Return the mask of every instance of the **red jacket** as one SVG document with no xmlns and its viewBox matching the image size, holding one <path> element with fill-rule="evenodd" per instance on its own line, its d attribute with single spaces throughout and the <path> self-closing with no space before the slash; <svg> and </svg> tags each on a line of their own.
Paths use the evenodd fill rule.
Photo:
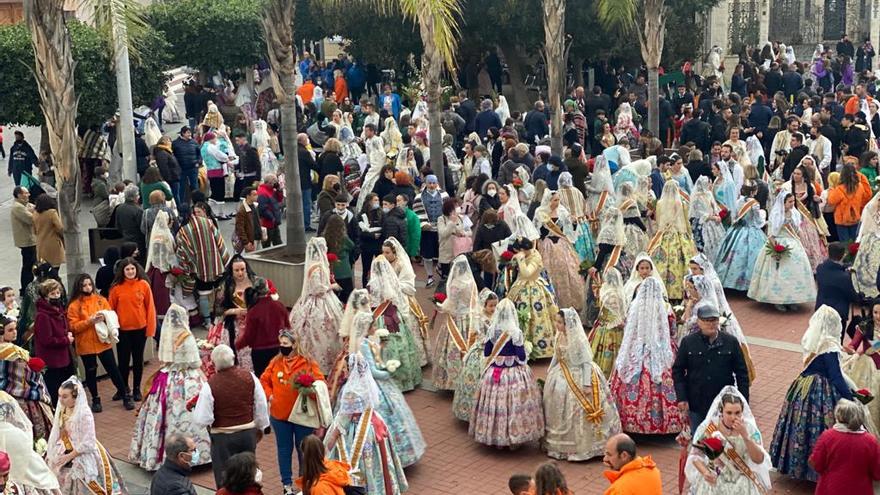
<svg viewBox="0 0 880 495">
<path fill-rule="evenodd" d="M 55 306 L 44 298 L 39 298 L 36 304 L 36 316 L 34 322 L 34 331 L 36 347 L 35 355 L 43 359 L 48 368 L 63 368 L 69 366 L 71 362 L 69 349 L 70 343 L 67 335 L 69 331 L 67 316 L 62 306 Z"/>
<path fill-rule="evenodd" d="M 880 447 L 875 437 L 869 433 L 851 433 L 828 429 L 821 434 L 809 458 L 809 462 L 819 475 L 815 494 L 822 495 L 826 494 L 873 495 L 872 481 L 880 480 Z"/>
<path fill-rule="evenodd" d="M 275 348 L 279 347 L 278 335 L 281 330 L 290 328 L 287 309 L 283 304 L 267 296 L 261 298 L 247 311 L 244 330 L 236 339 L 235 345 L 238 350 L 247 347 L 255 350 Z"/>
</svg>

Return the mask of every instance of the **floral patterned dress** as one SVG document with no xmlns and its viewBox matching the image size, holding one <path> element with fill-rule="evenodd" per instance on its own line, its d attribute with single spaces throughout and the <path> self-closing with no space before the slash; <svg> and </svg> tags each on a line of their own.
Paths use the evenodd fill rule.
<svg viewBox="0 0 880 495">
<path fill-rule="evenodd" d="M 462 370 L 464 353 L 468 351 L 467 344 L 469 337 L 476 329 L 469 328 L 471 319 L 469 315 L 459 316 L 454 316 L 448 313 L 439 312 L 446 323 L 436 337 L 434 346 L 435 354 L 433 358 L 433 385 L 440 390 L 454 390 L 457 379 Z"/>
<path fill-rule="evenodd" d="M 306 275 L 308 282 L 304 287 L 304 292 L 291 310 L 290 317 L 290 323 L 299 344 L 305 353 L 314 359 L 318 364 L 323 374 L 329 374 L 335 360 L 341 349 L 341 343 L 336 332 L 341 322 L 342 310 L 341 303 L 330 287 L 330 274 L 320 265 L 313 265 Z"/>
<path fill-rule="evenodd" d="M 741 472 L 733 463 L 727 455 L 721 455 L 715 462 L 715 470 L 717 474 L 716 482 L 712 485 L 702 476 L 695 477 L 691 487 L 691 494 L 696 495 L 761 495 L 767 492 L 763 487 L 759 490 L 758 485 Z M 749 453 L 744 439 L 737 435 L 726 436 L 726 441 L 736 452 L 743 461 L 750 462 Z M 753 441 L 761 445 L 761 433 L 755 430 L 750 436 Z M 705 455 L 701 455 L 703 461 L 707 466 L 712 463 Z"/>
<path fill-rule="evenodd" d="M 417 387 L 422 381 L 422 375 L 415 341 L 410 330 L 403 321 L 397 307 L 388 301 L 380 305 L 375 314 L 379 314 L 376 320 L 376 328 L 388 330 L 389 334 L 382 348 L 382 357 L 384 361 L 395 360 L 400 362 L 399 367 L 390 375 L 402 392 L 410 391 Z"/>
<path fill-rule="evenodd" d="M 453 413 L 457 419 L 468 422 L 474 405 L 477 390 L 485 363 L 483 352 L 488 337 L 486 333 L 490 322 L 485 316 L 481 318 L 480 328 L 469 337 L 470 345 L 462 360 L 462 367 L 457 379 L 452 404 Z"/>
<path fill-rule="evenodd" d="M 551 218 L 541 227 L 541 239 L 537 244 L 537 249 L 545 263 L 550 279 L 557 292 L 558 303 L 562 307 L 572 307 L 578 311 L 582 310 L 585 298 L 585 282 L 576 269 L 580 262 L 572 244 L 562 231 L 557 219 Z"/>
<path fill-rule="evenodd" d="M 798 230 L 798 235 L 809 260 L 812 270 L 815 271 L 817 266 L 827 258 L 827 250 L 826 237 L 828 233 L 823 216 L 816 219 L 802 201 L 807 193 L 804 192 L 796 194 L 796 206 L 801 214 L 802 220 Z"/>
<path fill-rule="evenodd" d="M 658 230 L 649 244 L 648 253 L 654 261 L 657 272 L 663 281 L 670 300 L 682 300 L 684 295 L 683 282 L 684 277 L 688 272 L 688 260 L 697 253 L 690 231 L 689 224 L 685 218 L 670 218 L 665 212 L 657 211 Z"/>
<path fill-rule="evenodd" d="M 724 288 L 745 291 L 749 289 L 757 259 L 763 250 L 766 243 L 767 237 L 761 228 L 764 223 L 756 200 L 752 199 L 741 205 L 733 224 L 727 231 L 716 256 L 713 263 Z"/>
<path fill-rule="evenodd" d="M 601 370 L 604 376 L 610 376 L 614 367 L 615 360 L 623 338 L 624 328 L 624 321 L 622 315 L 617 314 L 604 307 L 599 312 L 599 317 L 597 320 L 595 329 L 590 334 L 590 345 L 593 355 L 594 362 Z"/>
<path fill-rule="evenodd" d="M 553 324 L 553 317 L 558 311 L 557 306 L 550 288 L 550 284 L 546 277 L 542 276 L 543 265 L 542 256 L 537 250 L 532 249 L 522 258 L 517 260 L 518 276 L 508 292 L 507 296 L 514 304 L 520 317 L 520 324 L 526 340 L 534 346 L 530 357 L 534 359 L 552 357 L 555 338 L 555 332 Z"/>
<path fill-rule="evenodd" d="M 748 297 L 755 301 L 772 304 L 795 304 L 815 301 L 816 295 L 816 288 L 810 262 L 798 236 L 797 226 L 792 223 L 791 219 L 786 219 L 783 227 L 775 237 L 776 242 L 785 246 L 789 249 L 788 253 L 781 256 L 779 260 L 762 249 L 758 255 L 748 291 Z"/>
</svg>

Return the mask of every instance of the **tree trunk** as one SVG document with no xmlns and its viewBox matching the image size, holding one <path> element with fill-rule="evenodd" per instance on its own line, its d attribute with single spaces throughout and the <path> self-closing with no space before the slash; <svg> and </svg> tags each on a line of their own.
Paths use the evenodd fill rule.
<svg viewBox="0 0 880 495">
<path fill-rule="evenodd" d="M 574 82 L 575 87 L 584 87 L 584 78 L 583 67 L 585 58 L 581 57 L 577 57 L 572 61 L 575 79 Z"/>
<path fill-rule="evenodd" d="M 446 190 L 442 145 L 441 106 L 440 98 L 441 82 L 441 73 L 443 65 L 443 60 L 434 41 L 434 32 L 433 19 L 428 15 L 419 15 L 419 22 L 420 32 L 424 48 L 422 67 L 423 79 L 427 93 L 429 133 L 430 164 L 433 174 L 437 177 L 441 190 Z"/>
<path fill-rule="evenodd" d="M 137 182 L 138 177 L 135 156 L 135 142 L 133 104 L 131 90 L 127 29 L 124 22 L 119 22 L 125 14 L 113 12 L 110 16 L 116 80 L 117 94 L 120 116 L 117 126 L 117 140 L 119 140 L 122 159 L 122 166 L 123 178 Z M 111 10 L 117 8 L 117 2 L 109 2 Z"/>
<path fill-rule="evenodd" d="M 647 71 L 648 73 L 648 129 L 658 138 L 665 143 L 666 141 L 665 136 L 659 136 L 659 73 L 658 68 L 649 66 Z"/>
<path fill-rule="evenodd" d="M 64 21 L 61 1 L 53 0 L 25 0 L 24 5 L 25 18 L 31 34 L 31 40 L 35 55 L 34 73 L 41 99 L 41 105 L 48 132 L 48 140 L 55 164 L 57 183 L 59 187 L 59 209 L 64 227 L 64 238 L 67 269 L 68 287 L 72 287 L 74 278 L 83 271 L 83 260 L 81 254 L 78 216 L 80 204 L 80 190 L 79 185 L 80 173 L 77 158 L 77 138 L 75 122 L 78 103 L 75 92 L 74 71 L 75 63 L 73 58 L 71 40 Z"/>
<path fill-rule="evenodd" d="M 281 133 L 285 145 L 284 164 L 286 188 L 286 254 L 291 257 L 304 258 L 306 247 L 303 210 L 297 151 L 297 136 L 294 75 L 295 71 L 295 60 L 292 46 L 293 40 L 293 22 L 296 0 L 270 0 L 265 10 L 262 25 L 267 44 L 267 49 L 276 95 L 279 101 L 282 124 Z"/>
<path fill-rule="evenodd" d="M 543 0 L 545 43 L 545 52 L 548 80 L 548 101 L 551 111 L 551 150 L 554 155 L 562 156 L 562 102 L 561 98 L 565 81 L 565 72 L 566 66 L 564 45 L 565 41 L 564 35 L 565 15 L 565 0 Z"/>
<path fill-rule="evenodd" d="M 663 0 L 644 0 L 644 30 L 639 32 L 640 47 L 648 72 L 648 90 L 649 94 L 648 105 L 648 128 L 655 136 L 662 139 L 659 135 L 659 74 L 658 70 L 662 56 L 664 40 L 666 18 L 668 11 Z"/>
<path fill-rule="evenodd" d="M 503 55 L 508 68 L 508 72 L 510 79 L 511 94 L 509 95 L 508 102 L 512 110 L 522 110 L 527 111 L 531 109 L 531 104 L 528 89 L 525 84 L 524 68 L 528 65 L 521 49 L 514 45 L 506 45 L 499 47 Z"/>
</svg>

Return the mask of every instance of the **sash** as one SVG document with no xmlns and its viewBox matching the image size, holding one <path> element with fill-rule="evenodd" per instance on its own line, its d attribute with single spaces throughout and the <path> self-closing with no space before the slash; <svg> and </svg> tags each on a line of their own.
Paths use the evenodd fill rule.
<svg viewBox="0 0 880 495">
<path fill-rule="evenodd" d="M 561 239 L 567 239 L 563 231 L 559 227 L 552 219 L 548 219 L 548 222 L 543 223 L 546 229 Z"/>
<path fill-rule="evenodd" d="M 428 324 L 429 320 L 422 308 L 414 296 L 407 296 L 407 299 L 410 310 L 417 320 L 421 337 L 422 336 L 423 340 L 427 338 L 428 332 Z"/>
<path fill-rule="evenodd" d="M 181 332 L 174 340 L 173 347 L 174 350 L 180 349 L 179 348 L 192 334 L 189 330 Z"/>
<path fill-rule="evenodd" d="M 652 255 L 654 250 L 659 246 L 662 237 L 663 231 L 657 231 L 647 246 L 646 250 L 649 255 Z"/>
<path fill-rule="evenodd" d="M 681 189 L 679 189 L 679 194 L 683 200 L 689 203 L 690 201 L 690 197 L 688 193 Z"/>
<path fill-rule="evenodd" d="M 603 191 L 600 195 L 600 196 L 595 209 L 594 216 L 598 217 L 598 215 L 602 210 L 604 207 L 607 200 L 608 195 L 608 191 Z"/>
<path fill-rule="evenodd" d="M 382 316 L 389 306 L 390 306 L 391 302 L 389 301 L 385 301 L 376 308 L 373 312 L 373 319 L 375 320 Z"/>
<path fill-rule="evenodd" d="M 595 368 L 593 368 L 592 375 L 592 401 L 587 398 L 585 393 L 575 381 L 568 366 L 563 359 L 559 359 L 558 361 L 564 377 L 571 391 L 581 406 L 585 414 L 585 420 L 592 422 L 595 426 L 601 423 L 604 413 L 599 398 L 599 378 Z"/>
<path fill-rule="evenodd" d="M 483 366 L 484 371 L 489 368 L 492 363 L 493 363 L 504 346 L 508 342 L 509 338 L 508 334 L 504 333 L 494 345 L 492 350 L 490 354 L 486 359 Z"/>
<path fill-rule="evenodd" d="M 616 267 L 622 252 L 622 246 L 616 245 L 613 249 L 607 261 L 602 273 L 604 277 L 609 269 L 609 268 Z"/>
<path fill-rule="evenodd" d="M 0 347 L 0 361 L 7 361 L 22 360 L 26 362 L 29 361 L 30 357 L 29 352 L 20 347 L 10 343 L 9 343 Z"/>
<path fill-rule="evenodd" d="M 789 224 L 786 224 L 782 227 L 793 237 L 794 240 L 800 241 L 800 238 L 798 234 Z"/>
<path fill-rule="evenodd" d="M 623 201 L 618 208 L 621 212 L 625 212 L 631 208 L 635 207 L 635 201 L 631 199 L 626 199 L 628 200 Z"/>
<path fill-rule="evenodd" d="M 447 320 L 447 329 L 450 336 L 453 342 L 459 351 L 463 355 L 467 350 L 467 345 L 464 338 L 461 333 L 454 319 L 451 314 L 446 314 Z"/>
<path fill-rule="evenodd" d="M 753 483 L 759 493 L 763 495 L 767 493 L 766 489 L 754 473 L 748 466 L 745 460 L 738 454 L 734 448 L 729 448 L 724 451 L 725 456 L 729 459 L 735 468 L 736 468 Z M 718 430 L 714 423 L 710 422 L 705 431 L 708 436 Z"/>
<path fill-rule="evenodd" d="M 357 427 L 355 441 L 350 456 L 347 450 L 343 436 L 341 432 L 337 438 L 337 448 L 339 452 L 340 460 L 349 465 L 352 469 L 356 469 L 365 444 L 366 435 L 372 420 L 373 408 L 367 408 L 362 414 Z"/>
<path fill-rule="evenodd" d="M 739 210 L 735 219 L 734 222 L 740 221 L 748 212 L 752 207 L 758 204 L 758 201 L 752 198 L 752 199 L 747 200 Z"/>
</svg>

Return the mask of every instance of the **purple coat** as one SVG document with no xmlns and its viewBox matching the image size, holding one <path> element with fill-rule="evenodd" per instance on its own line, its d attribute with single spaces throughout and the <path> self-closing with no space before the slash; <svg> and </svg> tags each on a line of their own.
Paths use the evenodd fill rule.
<svg viewBox="0 0 880 495">
<path fill-rule="evenodd" d="M 34 331 L 36 346 L 34 354 L 44 360 L 48 368 L 63 368 L 69 366 L 71 362 L 69 347 L 70 343 L 67 336 L 69 330 L 67 317 L 63 307 L 54 306 L 44 298 L 39 298 L 36 304 L 37 309 L 34 324 Z"/>
</svg>

